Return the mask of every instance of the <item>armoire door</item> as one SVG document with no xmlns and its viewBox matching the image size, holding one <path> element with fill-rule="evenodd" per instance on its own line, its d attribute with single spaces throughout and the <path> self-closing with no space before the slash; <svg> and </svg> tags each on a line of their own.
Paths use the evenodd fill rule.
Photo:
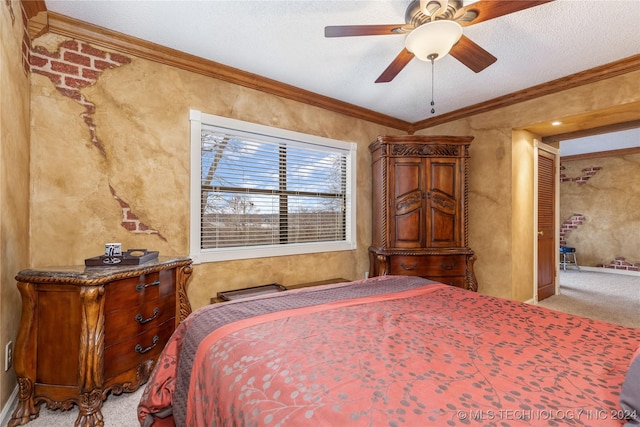
<svg viewBox="0 0 640 427">
<path fill-rule="evenodd" d="M 460 164 L 455 158 L 443 158 L 439 159 L 427 159 L 428 164 L 427 171 L 427 221 L 428 237 L 427 246 L 432 248 L 459 247 L 463 246 L 462 242 L 464 229 L 460 223 L 462 216 L 461 211 L 462 197 L 462 174 L 459 170 Z"/>
<path fill-rule="evenodd" d="M 391 162 L 390 173 L 391 178 L 389 191 L 390 217 L 389 231 L 390 235 L 390 246 L 403 249 L 421 248 L 425 246 L 425 221 L 424 198 L 425 191 L 424 184 L 424 161 L 419 158 L 393 158 Z"/>
</svg>

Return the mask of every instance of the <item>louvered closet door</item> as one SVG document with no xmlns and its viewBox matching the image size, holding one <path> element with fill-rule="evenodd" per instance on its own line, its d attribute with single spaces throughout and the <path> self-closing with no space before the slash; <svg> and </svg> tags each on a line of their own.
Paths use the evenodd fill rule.
<svg viewBox="0 0 640 427">
<path fill-rule="evenodd" d="M 424 161 L 419 158 L 391 158 L 390 176 L 394 179 L 390 183 L 390 196 L 389 200 L 391 213 L 389 226 L 390 238 L 390 247 L 402 249 L 422 248 L 425 244 L 425 219 L 424 196 L 425 192 L 424 183 Z"/>
<path fill-rule="evenodd" d="M 554 178 L 555 164 L 555 159 L 553 155 L 543 150 L 538 150 L 538 190 L 537 194 L 538 200 L 538 234 L 537 238 L 538 248 L 538 301 L 542 300 L 555 294 L 555 284 L 554 277 L 556 265 L 555 236 L 554 217 L 555 219 L 555 182 Z"/>
<path fill-rule="evenodd" d="M 427 246 L 432 248 L 461 247 L 463 227 L 459 223 L 462 218 L 461 208 L 462 188 L 462 174 L 460 170 L 460 162 L 456 159 L 444 158 L 440 159 L 427 159 L 428 165 L 427 186 L 428 184 L 427 201 L 428 218 L 427 227 Z"/>
</svg>

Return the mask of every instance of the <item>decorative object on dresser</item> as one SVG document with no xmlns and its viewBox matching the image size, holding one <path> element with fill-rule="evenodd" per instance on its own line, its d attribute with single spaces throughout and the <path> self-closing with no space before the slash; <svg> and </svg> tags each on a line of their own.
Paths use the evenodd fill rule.
<svg viewBox="0 0 640 427">
<path fill-rule="evenodd" d="M 389 136 L 381 135 L 369 147 L 372 157 L 372 226 L 372 244 L 369 249 L 371 276 L 390 275 L 404 275 L 419 276 L 477 292 L 477 281 L 472 267 L 477 257 L 468 246 L 468 201 L 468 169 L 469 147 L 474 137 L 435 136 Z"/>
<path fill-rule="evenodd" d="M 152 260 L 157 259 L 159 255 L 159 251 L 149 251 L 146 249 L 129 249 L 124 253 L 120 252 L 119 254 L 106 254 L 107 250 L 105 250 L 105 255 L 102 255 L 85 259 L 85 266 L 98 266 L 121 265 L 134 265 L 143 264 Z"/>
<path fill-rule="evenodd" d="M 147 381 L 159 354 L 178 324 L 188 316 L 191 310 L 187 295 L 187 283 L 192 271 L 192 260 L 184 257 L 158 257 L 144 264 L 95 267 L 75 266 L 22 270 L 16 277 L 22 300 L 22 311 L 15 351 L 15 371 L 18 378 L 19 392 L 18 403 L 8 426 L 23 425 L 39 416 L 39 406 L 43 403 L 50 409 L 66 410 L 77 404 L 79 411 L 75 426 L 103 426 L 102 405 L 109 393 L 133 392 Z"/>
</svg>

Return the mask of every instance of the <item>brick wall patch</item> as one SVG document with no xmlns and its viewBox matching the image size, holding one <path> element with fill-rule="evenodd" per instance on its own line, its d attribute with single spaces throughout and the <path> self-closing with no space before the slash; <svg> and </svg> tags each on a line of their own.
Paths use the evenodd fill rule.
<svg viewBox="0 0 640 427">
<path fill-rule="evenodd" d="M 573 230 L 577 229 L 581 225 L 583 224 L 586 219 L 583 214 L 575 213 L 568 219 L 563 221 L 560 228 L 560 245 L 562 246 L 566 245 L 566 238 L 569 233 Z"/>
<path fill-rule="evenodd" d="M 90 132 L 92 144 L 106 157 L 106 151 L 97 136 L 96 129 L 92 116 L 95 112 L 95 105 L 82 94 L 80 90 L 94 84 L 104 70 L 115 68 L 130 63 L 131 59 L 123 55 L 103 51 L 83 42 L 72 40 L 62 42 L 56 52 L 50 52 L 44 48 L 38 46 L 31 49 L 29 61 L 32 73 L 40 74 L 48 78 L 62 95 L 71 99 L 82 105 L 85 109 L 81 116 L 88 127 Z"/>
<path fill-rule="evenodd" d="M 627 262 L 625 258 L 620 255 L 610 262 L 606 264 L 598 264 L 597 267 L 600 267 L 610 269 L 632 271 L 640 271 L 640 262 L 630 263 L 632 262 Z"/>
<path fill-rule="evenodd" d="M 30 71 L 47 77 L 61 94 L 77 102 L 85 108 L 81 116 L 89 130 L 92 144 L 106 159 L 107 155 L 102 142 L 98 139 L 95 124 L 92 117 L 95 113 L 97 107 L 81 93 L 81 89 L 94 85 L 104 70 L 116 68 L 131 62 L 130 58 L 116 53 L 104 51 L 81 41 L 73 40 L 68 40 L 61 43 L 56 52 L 50 52 L 44 48 L 39 46 L 31 48 L 29 57 Z M 143 223 L 133 211 L 128 203 L 118 196 L 115 189 L 109 184 L 110 192 L 114 199 L 118 202 L 122 212 L 121 226 L 132 233 L 137 234 L 153 234 L 165 241 L 167 240 L 156 230 Z"/>
<path fill-rule="evenodd" d="M 166 241 L 166 239 L 156 230 L 150 228 L 140 220 L 136 214 L 131 209 L 130 205 L 116 194 L 115 190 L 110 184 L 109 186 L 110 192 L 114 198 L 119 204 L 122 210 L 122 218 L 121 226 L 127 230 L 135 234 L 154 234 L 159 236 L 162 240 Z"/>
</svg>

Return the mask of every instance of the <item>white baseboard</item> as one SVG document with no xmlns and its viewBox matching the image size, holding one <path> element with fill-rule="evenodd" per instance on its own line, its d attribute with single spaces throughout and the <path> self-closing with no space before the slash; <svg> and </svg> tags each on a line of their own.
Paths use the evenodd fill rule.
<svg viewBox="0 0 640 427">
<path fill-rule="evenodd" d="M 640 276 L 640 271 L 634 271 L 618 269 L 606 268 L 598 267 L 580 266 L 580 270 L 603 273 L 618 274 L 623 275 Z M 566 271 L 578 271 L 574 268 L 570 268 Z M 562 268 L 560 270 L 562 273 Z"/>
<path fill-rule="evenodd" d="M 0 426 L 7 426 L 9 422 L 10 418 L 17 403 L 17 398 L 19 389 L 17 384 L 7 402 L 0 413 Z"/>
</svg>

